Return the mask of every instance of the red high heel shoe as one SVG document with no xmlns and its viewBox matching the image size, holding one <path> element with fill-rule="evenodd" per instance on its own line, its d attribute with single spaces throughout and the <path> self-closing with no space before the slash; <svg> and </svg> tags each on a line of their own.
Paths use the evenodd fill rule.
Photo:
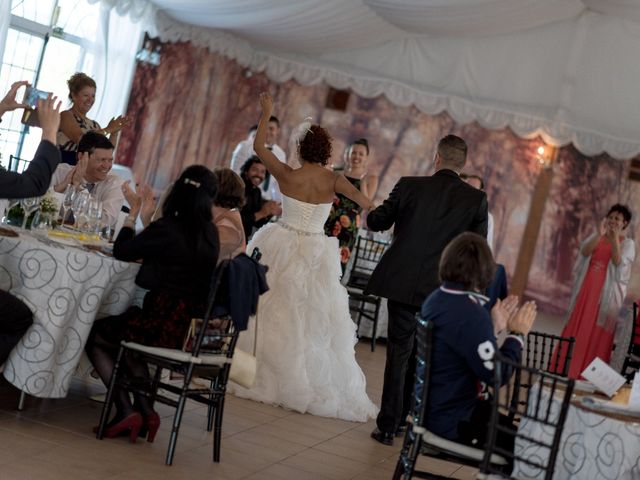
<svg viewBox="0 0 640 480">
<path fill-rule="evenodd" d="M 161 422 L 159 416 L 157 412 L 153 411 L 152 413 L 148 415 L 145 419 L 145 425 L 148 431 L 147 436 L 147 442 L 153 443 Z"/>
<path fill-rule="evenodd" d="M 131 443 L 135 443 L 141 428 L 142 428 L 143 422 L 142 416 L 138 412 L 134 412 L 125 417 L 117 423 L 106 429 L 105 437 L 112 438 L 119 436 L 123 432 L 130 429 L 129 436 L 129 440 Z"/>
</svg>

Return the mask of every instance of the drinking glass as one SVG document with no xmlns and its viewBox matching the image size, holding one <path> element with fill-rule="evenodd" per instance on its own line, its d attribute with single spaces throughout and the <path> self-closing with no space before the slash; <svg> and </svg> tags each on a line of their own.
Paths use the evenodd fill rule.
<svg viewBox="0 0 640 480">
<path fill-rule="evenodd" d="M 74 202 L 72 207 L 75 219 L 75 228 L 80 231 L 86 231 L 88 227 L 87 226 L 89 222 L 89 205 L 91 198 L 89 192 L 85 191 L 80 191 L 82 192 L 77 193 L 75 197 Z"/>
<path fill-rule="evenodd" d="M 20 203 L 20 199 L 9 199 L 5 201 L 7 202 L 6 207 L 2 221 L 3 224 L 9 224 L 9 213 L 11 209 Z"/>
<path fill-rule="evenodd" d="M 24 216 L 21 228 L 25 229 L 27 221 L 29 217 L 33 212 L 39 208 L 39 197 L 32 197 L 28 198 L 20 199 L 20 203 L 24 211 Z"/>
<path fill-rule="evenodd" d="M 62 210 L 61 217 L 62 219 L 61 224 L 64 225 L 67 221 L 68 217 L 73 214 L 73 208 L 74 201 L 77 195 L 78 191 L 73 184 L 68 184 L 65 191 L 61 209 Z M 74 223 L 70 217 L 69 223 Z"/>
<path fill-rule="evenodd" d="M 99 201 L 92 197 L 89 202 L 88 213 L 88 219 L 89 224 L 87 233 L 94 234 L 98 234 L 100 229 L 101 221 L 103 214 L 102 202 Z"/>
<path fill-rule="evenodd" d="M 43 213 L 40 209 L 40 211 L 36 213 L 32 222 L 31 228 L 35 235 L 46 236 L 49 230 L 53 229 L 53 218 L 51 213 Z"/>
</svg>

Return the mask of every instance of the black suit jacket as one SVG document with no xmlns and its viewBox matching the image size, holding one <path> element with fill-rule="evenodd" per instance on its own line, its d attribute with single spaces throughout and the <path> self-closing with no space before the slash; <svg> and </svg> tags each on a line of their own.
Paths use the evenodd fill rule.
<svg viewBox="0 0 640 480">
<path fill-rule="evenodd" d="M 49 141 L 43 140 L 40 143 L 33 160 L 29 164 L 28 168 L 21 174 L 14 172 L 0 172 L 0 198 L 26 198 L 44 195 L 49 187 L 52 175 L 57 166 L 60 161 L 60 152 L 58 148 Z"/>
<path fill-rule="evenodd" d="M 386 230 L 395 225 L 393 240 L 372 275 L 365 292 L 380 296 L 409 305 L 420 306 L 429 294 L 439 286 L 438 269 L 441 254 L 445 247 L 455 236 L 466 231 L 475 232 L 486 237 L 488 221 L 487 212 L 487 201 L 485 193 L 466 184 L 454 171 L 444 169 L 429 177 L 404 177 L 400 179 L 384 203 L 367 215 L 367 227 L 374 231 Z"/>
</svg>

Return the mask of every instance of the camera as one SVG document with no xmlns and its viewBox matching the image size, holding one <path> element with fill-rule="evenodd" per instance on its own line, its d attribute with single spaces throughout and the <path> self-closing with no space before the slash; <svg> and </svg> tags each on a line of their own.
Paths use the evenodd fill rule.
<svg viewBox="0 0 640 480">
<path fill-rule="evenodd" d="M 25 91 L 24 100 L 23 98 L 23 103 L 28 105 L 32 108 L 35 108 L 37 104 L 37 100 L 40 99 L 44 100 L 47 99 L 51 92 L 47 92 L 37 89 L 33 87 L 27 87 Z"/>
</svg>

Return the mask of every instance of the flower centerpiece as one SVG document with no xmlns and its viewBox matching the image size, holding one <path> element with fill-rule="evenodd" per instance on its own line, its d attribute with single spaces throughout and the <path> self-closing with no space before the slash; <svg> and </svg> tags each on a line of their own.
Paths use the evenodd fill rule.
<svg viewBox="0 0 640 480">
<path fill-rule="evenodd" d="M 49 190 L 40 200 L 39 207 L 39 214 L 38 223 L 44 223 L 48 225 L 52 228 L 55 228 L 58 224 L 58 214 L 60 211 L 60 206 L 55 198 Z"/>
</svg>

